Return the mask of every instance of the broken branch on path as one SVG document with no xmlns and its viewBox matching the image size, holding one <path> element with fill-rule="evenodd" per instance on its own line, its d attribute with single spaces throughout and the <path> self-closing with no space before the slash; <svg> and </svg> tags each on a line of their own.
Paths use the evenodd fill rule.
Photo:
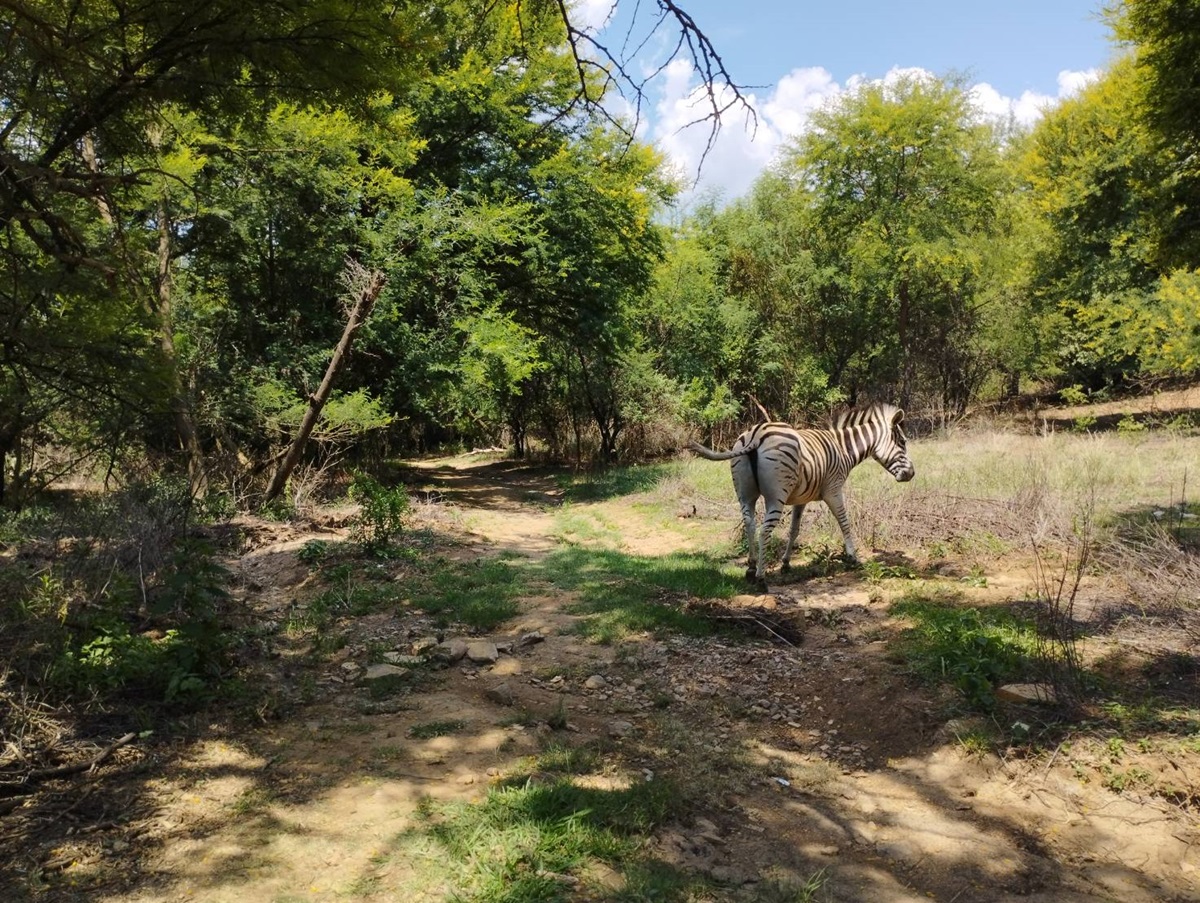
<svg viewBox="0 0 1200 903">
<path fill-rule="evenodd" d="M 48 768 L 34 769 L 12 784 L 0 785 L 0 789 L 7 791 L 9 795 L 32 784 L 47 780 L 63 777 L 82 772 L 90 772 L 105 761 L 117 750 L 136 739 L 136 733 L 130 732 L 112 742 L 93 757 L 86 760 Z"/>
</svg>

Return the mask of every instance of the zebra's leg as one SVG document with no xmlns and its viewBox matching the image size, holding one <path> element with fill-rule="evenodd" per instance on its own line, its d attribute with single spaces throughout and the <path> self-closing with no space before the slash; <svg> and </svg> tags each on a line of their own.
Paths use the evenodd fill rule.
<svg viewBox="0 0 1200 903">
<path fill-rule="evenodd" d="M 765 505 L 763 523 L 759 532 L 757 568 L 755 574 L 755 580 L 761 586 L 765 586 L 765 576 L 767 549 L 767 545 L 771 534 L 781 519 L 783 510 L 782 502 L 764 499 Z"/>
<path fill-rule="evenodd" d="M 781 570 L 786 571 L 790 570 L 790 559 L 798 535 L 801 519 L 805 506 L 802 504 L 792 506 L 792 517 L 790 525 L 788 538 L 783 555 L 781 565 Z"/>
<path fill-rule="evenodd" d="M 830 491 L 824 496 L 824 500 L 834 515 L 843 534 L 846 557 L 856 563 L 861 563 L 857 550 L 850 523 L 846 510 L 842 486 Z"/>
<path fill-rule="evenodd" d="M 756 562 L 756 515 L 755 510 L 757 498 L 749 503 L 743 501 L 741 505 L 748 558 L 748 564 L 746 572 L 746 579 L 753 579 L 757 573 Z"/>
</svg>

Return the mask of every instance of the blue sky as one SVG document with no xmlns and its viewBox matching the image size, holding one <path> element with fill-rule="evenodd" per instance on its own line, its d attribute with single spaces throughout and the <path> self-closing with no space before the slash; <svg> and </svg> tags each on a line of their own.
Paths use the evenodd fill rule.
<svg viewBox="0 0 1200 903">
<path fill-rule="evenodd" d="M 965 73 L 982 113 L 1032 123 L 1046 106 L 1074 93 L 1105 67 L 1116 51 L 1099 13 L 1106 0 L 890 0 L 827 0 L 821 4 L 796 0 L 676 0 L 710 38 L 736 82 L 750 88 L 760 121 L 753 139 L 738 116 L 728 119 L 702 170 L 698 190 L 717 189 L 728 199 L 742 194 L 786 139 L 804 130 L 808 113 L 860 79 L 883 79 L 901 69 L 922 69 L 937 75 Z M 708 133 L 702 126 L 680 131 L 678 127 L 696 117 L 692 93 L 699 85 L 689 66 L 679 61 L 656 79 L 643 125 L 643 138 L 654 141 L 682 171 L 693 177 Z M 637 0 L 621 0 L 601 39 L 619 45 Z M 613 5 L 612 0 L 577 0 L 578 10 L 590 22 L 601 23 Z M 639 62 L 648 66 L 664 44 L 652 41 Z M 654 0 L 641 0 L 642 17 L 655 8 Z"/>
</svg>

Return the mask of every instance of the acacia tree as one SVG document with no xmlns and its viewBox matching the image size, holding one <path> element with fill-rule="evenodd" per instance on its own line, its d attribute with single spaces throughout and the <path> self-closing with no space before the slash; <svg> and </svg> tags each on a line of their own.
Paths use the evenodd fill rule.
<svg viewBox="0 0 1200 903">
<path fill-rule="evenodd" d="M 1155 195 L 1167 172 L 1138 113 L 1142 84 L 1136 68 L 1126 59 L 1095 83 L 1046 114 L 1014 155 L 1019 176 L 1028 189 L 1021 196 L 1037 228 L 1026 274 L 1029 317 L 1042 337 L 1041 374 L 1061 376 L 1093 389 L 1134 374 L 1139 364 L 1122 339 L 1121 321 L 1143 305 L 1157 275 L 1156 252 L 1164 223 L 1159 215 Z"/>
<path fill-rule="evenodd" d="M 822 307 L 844 319 L 834 342 L 850 341 L 854 355 L 836 377 L 849 393 L 888 393 L 907 406 L 923 395 L 951 414 L 962 412 L 987 367 L 975 338 L 980 315 L 980 283 L 989 244 L 996 237 L 998 204 L 1005 186 L 995 132 L 978 117 L 964 88 L 956 82 L 908 75 L 893 82 L 864 84 L 812 118 L 812 129 L 797 142 L 782 170 L 804 202 L 812 268 L 805 302 L 822 318 Z"/>
<path fill-rule="evenodd" d="M 1156 249 L 1161 261 L 1160 270 L 1200 268 L 1200 126 L 1195 115 L 1200 102 L 1200 3 L 1195 0 L 1122 0 L 1109 14 L 1117 37 L 1132 44 L 1132 63 L 1122 63 L 1123 68 L 1132 65 L 1136 74 L 1122 76 L 1122 86 L 1133 88 L 1134 114 L 1146 131 L 1139 129 L 1142 139 L 1154 142 L 1151 153 L 1162 168 L 1162 179 L 1155 184 L 1161 230 Z"/>
<path fill-rule="evenodd" d="M 555 319 L 554 261 L 540 257 L 543 222 L 518 230 L 516 214 L 540 200 L 528 173 L 589 129 L 607 84 L 640 96 L 644 86 L 619 59 L 600 66 L 606 48 L 575 24 L 571 5 L 553 0 L 395 4 L 374 0 L 273 0 L 269 3 L 168 4 L 151 0 L 83 1 L 66 5 L 46 0 L 3 0 L 6 54 L 0 68 L 0 284 L 1 347 L 0 468 L 7 476 L 14 451 L 67 395 L 88 398 L 92 374 L 114 373 L 102 388 L 126 414 L 107 418 L 118 431 L 134 426 L 163 449 L 182 444 L 194 460 L 220 442 L 240 451 L 245 444 L 218 436 L 226 414 L 246 409 L 247 362 L 266 349 L 269 367 L 255 377 L 299 391 L 320 367 L 318 348 L 328 350 L 332 325 L 333 280 L 349 245 L 362 257 L 415 257 L 421 236 L 437 242 L 447 234 L 417 207 L 450 191 L 475 211 L 510 209 L 511 241 L 491 235 L 476 246 L 496 251 L 491 261 L 472 270 L 471 304 L 435 312 L 438 324 L 514 318 L 533 299 Z M 672 2 L 661 2 L 649 31 L 674 26 L 681 40 L 675 51 L 691 55 L 705 78 L 729 83 L 723 65 L 694 21 Z M 730 84 L 710 109 L 714 126 L 729 102 L 745 102 Z M 427 312 L 383 300 L 380 314 L 421 317 Z M 605 153 L 628 153 L 632 127 L 609 120 L 627 134 Z M 460 297 L 460 285 L 432 296 Z M 221 341 L 232 338 L 232 365 Z M 527 373 L 512 370 L 509 389 Z M 520 331 L 496 331 L 519 343 Z M 291 127 L 293 144 L 278 140 Z"/>
</svg>

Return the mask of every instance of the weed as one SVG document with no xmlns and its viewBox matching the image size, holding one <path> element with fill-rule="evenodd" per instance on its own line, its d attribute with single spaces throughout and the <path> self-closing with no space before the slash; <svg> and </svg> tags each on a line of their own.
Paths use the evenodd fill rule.
<svg viewBox="0 0 1200 903">
<path fill-rule="evenodd" d="M 1092 526 L 1095 507 L 1094 492 L 1075 520 L 1071 538 L 1065 551 L 1061 569 L 1052 574 L 1037 543 L 1033 546 L 1036 568 L 1036 584 L 1038 592 L 1038 627 L 1035 654 L 1041 679 L 1051 685 L 1060 704 L 1069 707 L 1078 706 L 1084 690 L 1084 677 L 1081 657 L 1077 646 L 1074 604 L 1081 582 L 1093 555 L 1095 543 Z"/>
<path fill-rule="evenodd" d="M 275 801 L 275 795 L 270 789 L 256 786 L 247 789 L 227 806 L 235 815 L 244 816 L 259 813 Z"/>
<path fill-rule="evenodd" d="M 1147 430 L 1146 424 L 1137 420 L 1131 415 L 1126 415 L 1117 424 L 1117 432 L 1124 435 L 1141 433 Z"/>
<path fill-rule="evenodd" d="M 960 748 L 965 755 L 976 757 L 983 756 L 991 751 L 994 746 L 994 740 L 990 732 L 985 727 L 972 726 L 957 735 L 956 739 Z"/>
<path fill-rule="evenodd" d="M 971 567 L 969 574 L 961 578 L 960 582 L 973 588 L 986 588 L 988 584 L 987 577 L 980 565 L 976 564 Z"/>
<path fill-rule="evenodd" d="M 392 488 L 385 487 L 372 477 L 360 472 L 352 478 L 349 490 L 349 497 L 360 504 L 360 510 L 352 522 L 351 533 L 354 540 L 369 550 L 383 549 L 401 533 L 410 508 L 410 501 L 404 486 Z"/>
<path fill-rule="evenodd" d="M 1092 429 L 1097 422 L 1097 417 L 1093 415 L 1083 415 L 1073 419 L 1071 428 L 1074 433 L 1086 433 Z"/>
<path fill-rule="evenodd" d="M 1125 749 L 1125 744 L 1123 739 L 1118 737 L 1111 737 L 1106 744 L 1106 749 L 1109 757 L 1112 762 L 1119 762 L 1124 755 Z"/>
<path fill-rule="evenodd" d="M 408 757 L 407 751 L 401 746 L 394 744 L 383 744 L 372 748 L 372 757 L 377 760 L 385 763 L 403 761 Z"/>
<path fill-rule="evenodd" d="M 454 734 L 464 729 L 466 722 L 461 720 L 444 720 L 420 723 L 414 725 L 408 730 L 408 735 L 414 739 L 422 740 Z"/>
<path fill-rule="evenodd" d="M 875 559 L 867 559 L 862 564 L 863 575 L 867 582 L 874 585 L 880 583 L 886 579 L 913 579 L 917 576 L 912 569 L 902 565 L 888 565 Z"/>
<path fill-rule="evenodd" d="M 554 711 L 548 716 L 546 720 L 549 727 L 554 730 L 566 730 L 568 722 L 565 701 L 560 699 Z"/>
<path fill-rule="evenodd" d="M 331 549 L 329 541 L 319 540 L 308 540 L 296 553 L 297 559 L 311 568 L 318 565 L 328 557 Z"/>
<path fill-rule="evenodd" d="M 755 899 L 761 903 L 815 903 L 828 882 L 828 877 L 824 869 L 820 869 L 802 882 L 797 882 L 791 879 L 779 879 L 769 878 L 755 887 Z"/>
<path fill-rule="evenodd" d="M 915 674 L 927 680 L 946 680 L 961 691 L 971 707 L 988 713 L 995 708 L 994 688 L 1001 683 L 1027 675 L 1035 638 L 1033 628 L 1004 609 L 967 607 L 959 604 L 956 596 L 921 589 L 906 594 L 891 607 L 892 614 L 909 618 L 916 624 L 901 635 L 900 651 Z"/>
<path fill-rule="evenodd" d="M 1110 766 L 1105 765 L 1100 768 L 1104 775 L 1103 786 L 1118 793 L 1137 785 L 1148 785 L 1153 783 L 1153 776 L 1146 770 L 1136 766 L 1124 771 L 1114 769 Z"/>
</svg>

